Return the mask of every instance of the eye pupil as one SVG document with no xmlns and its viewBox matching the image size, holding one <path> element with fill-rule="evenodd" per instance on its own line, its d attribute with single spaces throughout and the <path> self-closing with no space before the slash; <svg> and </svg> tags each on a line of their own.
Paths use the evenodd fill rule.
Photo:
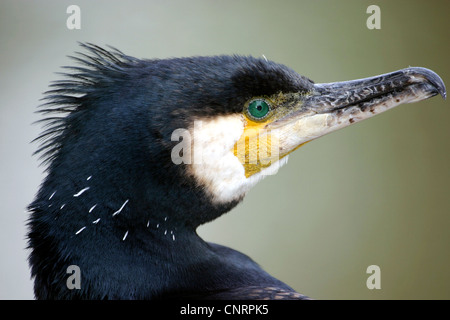
<svg viewBox="0 0 450 320">
<path fill-rule="evenodd" d="M 248 113 L 251 117 L 259 120 L 262 119 L 269 113 L 270 109 L 270 105 L 265 100 L 261 99 L 256 99 L 252 101 L 251 101 L 248 106 Z"/>
</svg>

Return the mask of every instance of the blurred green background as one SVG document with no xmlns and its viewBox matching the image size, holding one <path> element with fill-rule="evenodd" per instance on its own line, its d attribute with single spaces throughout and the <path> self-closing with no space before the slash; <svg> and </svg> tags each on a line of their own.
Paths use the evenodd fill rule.
<svg viewBox="0 0 450 320">
<path fill-rule="evenodd" d="M 434 70 L 450 85 L 450 38 L 449 1 L 349 1 L 34 1 L 2 0 L 0 4 L 0 201 L 0 299 L 33 299 L 32 284 L 29 274 L 25 236 L 26 206 L 33 198 L 43 177 L 43 169 L 32 154 L 37 146 L 29 143 L 42 129 L 31 123 L 40 118 L 34 111 L 50 81 L 56 79 L 60 66 L 72 63 L 66 56 L 78 50 L 77 41 L 87 41 L 102 45 L 108 44 L 138 58 L 161 58 L 196 55 L 237 54 L 260 56 L 282 63 L 318 82 L 347 80 L 380 74 L 410 66 L 422 66 Z M 199 232 L 205 239 L 232 247 L 249 255 L 268 271 L 300 292 L 317 299 L 450 299 L 450 186 L 450 104 L 438 97 L 418 103 L 403 106 L 310 143 L 291 155 L 288 163 L 277 175 L 268 177 L 252 190 L 241 205 L 219 219 L 200 228 Z M 67 7 L 75 3 L 81 7 L 81 30 L 70 30 L 66 27 Z M 381 8 L 381 30 L 370 30 L 366 27 L 367 7 L 375 3 Z M 381 269 L 381 290 L 369 290 L 366 286 L 368 265 L 378 265 Z"/>
</svg>

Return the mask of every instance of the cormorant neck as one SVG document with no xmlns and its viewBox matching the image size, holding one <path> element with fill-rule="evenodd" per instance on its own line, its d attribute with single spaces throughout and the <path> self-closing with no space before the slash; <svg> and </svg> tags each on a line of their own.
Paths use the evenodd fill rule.
<svg viewBox="0 0 450 320">
<path fill-rule="evenodd" d="M 30 207 L 32 214 L 30 221 L 30 245 L 33 249 L 30 258 L 33 274 L 36 278 L 35 285 L 37 298 L 71 298 L 76 297 L 97 299 L 102 298 L 135 298 L 142 299 L 153 298 L 173 292 L 182 291 L 191 285 L 186 274 L 194 265 L 205 265 L 205 261 L 213 261 L 218 259 L 206 243 L 197 235 L 194 228 L 173 218 L 172 212 L 156 211 L 145 201 L 117 189 L 117 197 L 98 198 L 96 190 L 104 188 L 94 175 L 89 175 L 75 183 L 52 185 L 52 175 L 50 174 L 35 202 Z M 67 268 L 71 265 L 79 266 L 81 273 L 81 290 L 68 290 L 66 283 L 68 277 Z M 53 287 L 45 290 L 46 285 Z M 46 296 L 50 291 L 53 296 Z"/>
</svg>

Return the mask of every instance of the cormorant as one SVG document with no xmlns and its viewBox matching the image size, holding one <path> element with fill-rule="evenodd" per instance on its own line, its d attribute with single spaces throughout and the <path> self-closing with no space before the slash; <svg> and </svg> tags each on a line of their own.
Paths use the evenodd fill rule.
<svg viewBox="0 0 450 320">
<path fill-rule="evenodd" d="M 31 251 L 29 260 L 36 299 L 300 299 L 307 298 L 267 273 L 248 256 L 227 247 L 206 242 L 196 234 L 196 227 L 229 211 L 241 201 L 248 190 L 266 175 L 273 174 L 285 162 L 289 153 L 309 141 L 372 116 L 401 104 L 419 101 L 440 94 L 445 99 L 445 85 L 438 75 L 429 69 L 413 67 L 365 79 L 323 84 L 317 84 L 287 67 L 265 59 L 238 55 L 145 60 L 131 57 L 114 48 L 105 49 L 89 43 L 82 43 L 83 51 L 72 57 L 78 65 L 69 67 L 64 79 L 52 83 L 39 112 L 44 114 L 45 131 L 36 139 L 42 142 L 38 150 L 48 173 L 30 207 L 28 240 Z M 79 286 L 69 286 L 70 265 L 79 269 Z"/>
</svg>

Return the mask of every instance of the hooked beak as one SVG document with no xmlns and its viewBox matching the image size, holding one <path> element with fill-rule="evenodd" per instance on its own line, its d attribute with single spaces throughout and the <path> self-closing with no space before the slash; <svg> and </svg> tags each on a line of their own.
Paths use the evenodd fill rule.
<svg viewBox="0 0 450 320">
<path fill-rule="evenodd" d="M 388 110 L 401 104 L 421 101 L 439 94 L 446 99 L 446 90 L 443 81 L 436 73 L 426 68 L 411 67 L 405 69 L 373 77 L 356 80 L 321 84 L 315 84 L 312 90 L 307 95 L 300 95 L 292 112 L 273 122 L 267 124 L 266 129 L 279 133 L 280 155 L 285 156 L 305 143 L 324 135 Z"/>
</svg>

